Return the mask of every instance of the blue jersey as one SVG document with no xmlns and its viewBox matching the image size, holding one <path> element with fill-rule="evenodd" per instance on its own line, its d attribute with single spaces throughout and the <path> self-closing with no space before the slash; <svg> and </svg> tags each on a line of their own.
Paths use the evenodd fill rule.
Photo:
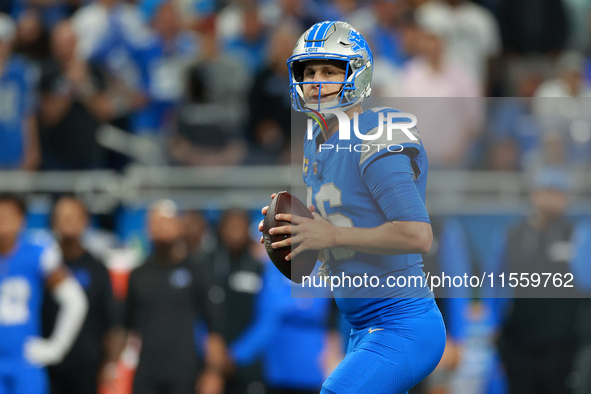
<svg viewBox="0 0 591 394">
<path fill-rule="evenodd" d="M 31 112 L 32 106 L 32 91 L 33 77 L 30 66 L 22 58 L 14 57 L 8 61 L 0 78 L 0 167 L 9 168 L 14 168 L 19 167 L 22 161 L 24 153 L 24 129 L 25 121 Z"/>
<path fill-rule="evenodd" d="M 0 366 L 5 361 L 13 363 L 17 360 L 23 360 L 23 345 L 27 337 L 41 336 L 40 317 L 40 312 L 45 284 L 45 278 L 59 267 L 61 260 L 61 253 L 55 244 L 47 247 L 41 246 L 30 242 L 21 237 L 13 251 L 7 255 L 0 255 Z"/>
<path fill-rule="evenodd" d="M 407 130 L 395 129 L 389 135 L 384 125 L 381 136 L 371 140 L 362 140 L 354 131 L 354 120 L 350 120 L 351 133 L 350 140 L 340 139 L 338 131 L 321 145 L 316 140 L 322 138 L 320 127 L 315 127 L 312 138 L 304 141 L 304 180 L 307 186 L 308 205 L 314 205 L 321 216 L 337 226 L 344 227 L 373 228 L 394 220 L 429 221 L 424 205 L 428 166 L 426 154 L 417 131 L 414 127 Z M 434 302 L 432 294 L 427 286 L 387 286 L 388 282 L 398 277 L 415 278 L 424 278 L 421 254 L 387 255 L 374 255 L 342 249 L 332 249 L 324 252 L 332 277 L 353 276 L 379 277 L 379 287 L 342 286 L 334 288 L 334 295 L 342 313 L 354 328 L 360 328 L 389 321 L 400 315 L 412 316 L 432 308 Z M 385 192 L 374 185 L 376 174 L 382 172 L 395 174 L 401 172 L 412 171 L 411 192 L 415 193 L 409 201 L 410 214 L 391 213 L 387 202 L 380 201 L 379 194 L 394 196 L 404 191 L 390 187 Z M 387 119 L 389 113 L 394 123 L 408 121 L 398 117 L 399 111 L 389 108 L 376 108 L 359 114 L 357 130 L 364 136 L 378 135 L 379 125 Z M 405 161 L 409 165 L 399 170 L 394 168 Z"/>
</svg>

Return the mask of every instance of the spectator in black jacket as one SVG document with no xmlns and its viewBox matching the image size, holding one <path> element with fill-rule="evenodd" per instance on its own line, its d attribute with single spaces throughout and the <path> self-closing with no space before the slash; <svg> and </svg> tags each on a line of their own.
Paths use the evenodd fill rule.
<svg viewBox="0 0 591 394">
<path fill-rule="evenodd" d="M 59 243 L 64 257 L 64 262 L 85 291 L 89 304 L 88 312 L 78 338 L 69 353 L 60 364 L 49 367 L 49 374 L 52 394 L 96 394 L 100 383 L 108 383 L 114 378 L 115 368 L 119 349 L 122 345 L 122 331 L 116 324 L 114 298 L 109 273 L 104 264 L 89 253 L 82 244 L 82 236 L 88 225 L 88 213 L 84 203 L 75 197 L 63 196 L 55 203 L 52 215 L 52 228 Z M 58 307 L 52 297 L 44 297 L 43 319 L 45 332 L 49 333 L 54 326 Z"/>
<path fill-rule="evenodd" d="M 224 212 L 218 226 L 218 247 L 206 263 L 216 285 L 210 295 L 231 322 L 221 332 L 225 341 L 229 346 L 241 336 L 254 320 L 256 298 L 262 287 L 262 279 L 263 265 L 255 256 L 253 252 L 254 245 L 249 233 L 250 219 L 247 212 L 239 209 L 231 209 Z M 263 393 L 261 363 L 256 363 L 251 365 L 236 369 L 233 374 L 226 382 L 226 394 Z"/>
<path fill-rule="evenodd" d="M 556 169 L 544 169 L 536 177 L 531 198 L 533 209 L 529 217 L 509 230 L 504 245 L 498 254 L 500 261 L 497 266 L 504 268 L 507 277 L 518 275 L 520 285 L 513 288 L 513 299 L 503 313 L 500 333 L 497 343 L 498 349 L 507 373 L 510 393 L 561 394 L 570 392 L 568 378 L 572 371 L 574 357 L 578 347 L 577 324 L 579 300 L 575 289 L 552 284 L 548 286 L 534 286 L 535 273 L 541 277 L 545 273 L 551 273 L 553 278 L 559 275 L 566 280 L 571 268 L 571 259 L 574 254 L 573 237 L 576 225 L 565 216 L 568 183 L 566 174 Z M 521 277 L 531 275 L 532 283 L 529 287 Z"/>
<path fill-rule="evenodd" d="M 271 38 L 268 58 L 264 69 L 257 73 L 249 94 L 250 118 L 248 133 L 250 151 L 246 158 L 246 164 L 264 164 L 287 163 L 290 157 L 291 123 L 291 98 L 285 94 L 289 87 L 289 75 L 287 66 L 285 62 L 287 58 L 291 56 L 292 44 L 297 40 L 299 33 L 294 26 L 288 23 L 277 28 L 273 33 Z"/>
<path fill-rule="evenodd" d="M 51 41 L 52 58 L 42 63 L 39 87 L 41 95 L 39 120 L 41 129 L 42 165 L 43 169 L 87 169 L 100 168 L 105 165 L 105 151 L 97 142 L 96 133 L 99 126 L 116 117 L 118 108 L 114 96 L 108 94 L 109 83 L 99 68 L 89 64 L 77 56 L 77 38 L 70 22 L 64 21 L 58 23 L 52 32 Z"/>
<path fill-rule="evenodd" d="M 137 268 L 130 275 L 126 308 L 125 325 L 128 330 L 141 337 L 141 350 L 132 393 L 143 394 L 159 393 L 194 394 L 197 386 L 203 394 L 220 394 L 223 389 L 223 373 L 226 363 L 224 343 L 220 335 L 225 327 L 218 308 L 213 308 L 208 296 L 210 284 L 204 274 L 190 257 L 182 239 L 184 228 L 175 203 L 169 200 L 156 202 L 149 212 L 148 231 L 153 244 L 153 250 L 144 265 Z M 203 345 L 195 342 L 194 325 L 200 320 L 205 320 L 208 329 L 207 344 Z M 205 355 L 205 361 L 199 357 L 199 348 Z"/>
</svg>

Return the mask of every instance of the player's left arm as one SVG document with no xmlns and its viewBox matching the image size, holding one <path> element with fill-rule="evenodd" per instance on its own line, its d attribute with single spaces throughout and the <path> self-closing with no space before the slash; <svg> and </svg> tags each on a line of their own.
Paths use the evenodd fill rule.
<svg viewBox="0 0 591 394">
<path fill-rule="evenodd" d="M 61 253 L 58 246 L 54 245 L 43 252 L 41 258 L 41 268 L 45 275 L 47 286 L 58 305 L 59 309 L 51 336 L 47 339 L 36 337 L 30 338 L 25 345 L 25 356 L 30 363 L 38 365 L 49 365 L 61 362 L 75 341 L 86 316 L 88 308 L 88 301 L 82 288 L 65 267 L 62 263 Z"/>
<path fill-rule="evenodd" d="M 427 253 L 430 249 L 433 238 L 430 222 L 423 200 L 414 182 L 414 173 L 409 155 L 400 153 L 380 157 L 363 168 L 362 179 L 386 218 L 386 222 L 379 226 L 371 228 L 347 227 L 337 227 L 315 213 L 314 220 L 282 214 L 277 219 L 291 221 L 293 225 L 273 229 L 273 233 L 292 233 L 293 237 L 276 243 L 274 247 L 281 247 L 293 244 L 299 244 L 287 258 L 292 258 L 303 251 L 313 249 L 344 248 L 364 253 L 384 255 L 419 253 Z"/>
</svg>

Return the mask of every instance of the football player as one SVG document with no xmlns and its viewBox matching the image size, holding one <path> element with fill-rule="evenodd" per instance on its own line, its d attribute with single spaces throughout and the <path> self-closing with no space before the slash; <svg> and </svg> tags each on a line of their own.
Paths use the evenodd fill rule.
<svg viewBox="0 0 591 394">
<path fill-rule="evenodd" d="M 24 393 L 45 393 L 49 389 L 44 366 L 59 363 L 69 350 L 74 341 L 85 318 L 88 302 L 84 292 L 76 280 L 72 277 L 64 266 L 59 248 L 55 243 L 43 246 L 30 242 L 21 233 L 25 215 L 24 205 L 18 197 L 8 194 L 0 194 L 0 392 L 9 394 Z M 41 338 L 40 308 L 42 304 L 43 286 L 47 286 L 59 306 L 59 310 L 51 336 L 47 339 Z"/>
<path fill-rule="evenodd" d="M 395 286 L 391 283 L 411 282 L 411 278 L 424 277 L 421 254 L 430 250 L 432 239 L 430 220 L 424 205 L 428 163 L 426 154 L 416 128 L 396 129 L 387 134 L 384 124 L 389 118 L 396 123 L 407 124 L 410 116 L 391 108 L 379 108 L 363 111 L 360 103 L 370 94 L 374 58 L 367 42 L 352 26 L 343 22 L 326 21 L 314 25 L 299 38 L 292 55 L 287 61 L 291 79 L 290 90 L 293 108 L 319 119 L 310 138 L 306 137 L 304 144 L 305 167 L 303 176 L 307 187 L 307 204 L 314 213 L 314 220 L 280 213 L 276 218 L 293 224 L 270 229 L 270 234 L 287 234 L 291 237 L 273 244 L 274 249 L 298 244 L 288 256 L 288 261 L 305 250 L 323 250 L 323 272 L 333 278 L 369 276 L 378 279 L 370 285 L 358 286 L 353 285 L 337 286 L 333 291 L 340 310 L 352 328 L 346 357 L 324 383 L 321 393 L 405 393 L 429 374 L 438 364 L 445 346 L 445 327 L 439 310 L 428 287 L 420 284 Z M 340 136 L 339 128 L 344 118 L 350 127 L 349 139 Z"/>
</svg>

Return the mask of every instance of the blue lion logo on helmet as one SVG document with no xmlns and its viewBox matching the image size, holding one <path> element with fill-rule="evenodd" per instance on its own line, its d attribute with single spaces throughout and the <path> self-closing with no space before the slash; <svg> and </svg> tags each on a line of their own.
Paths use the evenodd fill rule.
<svg viewBox="0 0 591 394">
<path fill-rule="evenodd" d="M 366 40 L 364 38 L 357 30 L 351 29 L 348 36 L 348 39 L 353 45 L 351 49 L 355 52 L 358 52 L 362 50 L 365 50 L 372 65 L 373 65 L 373 55 Z"/>
</svg>

